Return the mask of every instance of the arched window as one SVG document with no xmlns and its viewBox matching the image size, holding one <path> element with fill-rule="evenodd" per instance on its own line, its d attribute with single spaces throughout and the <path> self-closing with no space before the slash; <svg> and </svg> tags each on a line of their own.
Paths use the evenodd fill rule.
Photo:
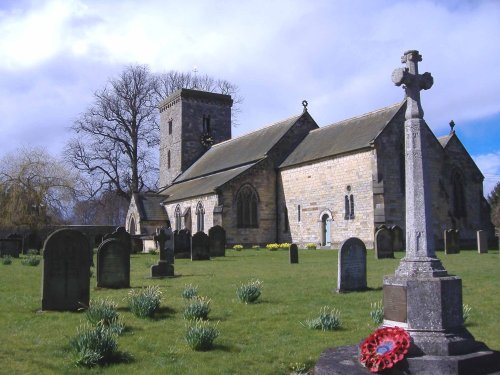
<svg viewBox="0 0 500 375">
<path fill-rule="evenodd" d="M 452 187 L 452 193 L 453 215 L 457 218 L 461 218 L 466 216 L 466 204 L 465 199 L 464 180 L 460 172 L 457 170 L 453 172 L 451 181 Z"/>
<path fill-rule="evenodd" d="M 175 229 L 177 230 L 181 230 L 181 212 L 180 205 L 177 205 L 175 209 L 174 215 L 175 217 Z"/>
<path fill-rule="evenodd" d="M 197 232 L 204 231 L 204 217 L 205 211 L 202 203 L 200 202 L 199 201 L 196 208 L 197 222 Z"/>
<path fill-rule="evenodd" d="M 238 192 L 236 197 L 237 215 L 237 228 L 254 228 L 258 227 L 258 220 L 257 222 L 258 214 L 258 198 L 257 193 L 254 188 L 249 185 L 244 185 Z"/>
<path fill-rule="evenodd" d="M 345 213 L 344 218 L 345 220 L 354 219 L 355 215 L 354 214 L 354 198 L 353 194 L 349 194 L 351 195 L 345 195 Z"/>
<path fill-rule="evenodd" d="M 350 219 L 354 219 L 354 197 L 351 193 L 350 198 L 350 213 L 349 217 Z"/>
<path fill-rule="evenodd" d="M 134 217 L 132 216 L 130 220 L 129 228 L 129 232 L 131 235 L 135 235 L 136 233 L 136 226 Z"/>
</svg>

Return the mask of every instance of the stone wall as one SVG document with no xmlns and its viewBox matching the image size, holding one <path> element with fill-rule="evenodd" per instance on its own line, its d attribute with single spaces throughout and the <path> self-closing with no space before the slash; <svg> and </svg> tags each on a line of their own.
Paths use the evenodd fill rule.
<svg viewBox="0 0 500 375">
<path fill-rule="evenodd" d="M 189 223 L 182 223 L 182 229 L 188 229 L 193 234 L 197 232 L 197 223 L 196 208 L 199 202 L 202 203 L 205 211 L 204 218 L 204 231 L 207 235 L 209 230 L 214 224 L 214 209 L 218 204 L 218 199 L 217 194 L 211 194 L 166 204 L 165 207 L 169 218 L 171 222 L 172 229 L 175 230 L 176 223 L 175 222 L 175 209 L 179 204 L 182 214 L 187 210 L 185 209 L 190 209 L 191 219 Z"/>
<path fill-rule="evenodd" d="M 347 154 L 281 170 L 281 176 L 279 189 L 281 205 L 286 204 L 290 228 L 290 235 L 285 234 L 280 230 L 280 243 L 290 239 L 302 245 L 309 243 L 319 244 L 321 240 L 321 216 L 326 213 L 331 215 L 331 243 L 333 248 L 338 248 L 341 242 L 350 237 L 357 237 L 364 241 L 368 248 L 373 247 L 374 233 L 372 170 L 372 160 L 375 150 L 367 149 L 359 152 Z M 353 219 L 345 219 L 345 194 L 354 196 L 355 214 Z M 300 222 L 298 218 L 298 208 L 300 204 Z"/>
</svg>

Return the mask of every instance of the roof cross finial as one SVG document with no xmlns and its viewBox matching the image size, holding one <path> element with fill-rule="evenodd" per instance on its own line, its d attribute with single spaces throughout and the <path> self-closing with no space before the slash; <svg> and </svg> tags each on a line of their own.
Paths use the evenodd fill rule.
<svg viewBox="0 0 500 375">
<path fill-rule="evenodd" d="M 406 120 L 413 119 L 422 119 L 424 113 L 421 106 L 420 97 L 420 90 L 426 90 L 432 87 L 433 83 L 433 78 L 430 73 L 427 72 L 421 75 L 418 72 L 418 62 L 422 61 L 422 56 L 415 50 L 411 50 L 405 52 L 401 59 L 401 63 L 406 63 L 406 68 L 399 68 L 394 70 L 392 74 L 392 80 L 395 84 L 397 86 L 403 85 L 407 99 L 407 108 L 405 116 Z"/>
<path fill-rule="evenodd" d="M 193 70 L 194 76 L 194 81 L 193 83 L 194 89 L 197 89 L 198 84 L 198 80 L 197 73 L 198 75 L 198 70 L 197 66 L 194 66 Z"/>
<path fill-rule="evenodd" d="M 307 112 L 307 108 L 308 104 L 307 100 L 303 100 L 302 103 L 303 107 L 303 111 L 304 113 Z"/>
<path fill-rule="evenodd" d="M 455 133 L 454 129 L 455 125 L 454 121 L 452 119 L 449 123 L 450 129 L 451 127 L 450 134 L 450 135 Z"/>
</svg>

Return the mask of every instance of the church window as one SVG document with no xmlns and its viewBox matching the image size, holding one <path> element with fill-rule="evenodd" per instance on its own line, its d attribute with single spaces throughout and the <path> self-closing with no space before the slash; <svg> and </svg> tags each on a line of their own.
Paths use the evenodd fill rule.
<svg viewBox="0 0 500 375">
<path fill-rule="evenodd" d="M 288 215 L 288 210 L 286 206 L 285 205 L 283 213 L 284 217 L 284 233 L 288 233 L 290 230 Z"/>
<path fill-rule="evenodd" d="M 169 149 L 167 152 L 167 168 L 170 169 L 171 165 L 171 154 Z"/>
<path fill-rule="evenodd" d="M 178 204 L 175 209 L 175 214 L 174 212 L 175 220 L 175 229 L 177 230 L 181 230 L 181 218 L 182 218 L 180 206 Z"/>
<path fill-rule="evenodd" d="M 237 215 L 237 228 L 255 228 L 259 226 L 257 220 L 258 214 L 257 210 L 258 208 L 258 198 L 257 193 L 254 188 L 249 185 L 244 185 L 238 192 L 236 197 Z"/>
<path fill-rule="evenodd" d="M 205 211 L 202 203 L 200 202 L 199 201 L 196 208 L 197 222 L 197 232 L 204 231 L 204 217 Z"/>
<path fill-rule="evenodd" d="M 354 219 L 354 197 L 351 193 L 350 198 L 350 211 L 349 215 L 350 219 Z"/>
<path fill-rule="evenodd" d="M 465 199 L 464 182 L 463 177 L 459 171 L 455 171 L 452 176 L 452 182 L 453 215 L 457 218 L 461 218 L 466 216 L 466 208 Z"/>
<path fill-rule="evenodd" d="M 301 220 L 301 205 L 298 205 L 297 210 L 297 212 L 298 222 L 302 221 Z"/>
<path fill-rule="evenodd" d="M 345 220 L 354 219 L 355 215 L 354 214 L 354 198 L 353 194 L 349 195 L 345 195 L 344 201 L 345 205 L 345 213 L 344 218 Z"/>
<path fill-rule="evenodd" d="M 168 123 L 168 134 L 171 135 L 172 133 L 172 120 L 169 120 Z"/>
<path fill-rule="evenodd" d="M 210 135 L 211 133 L 210 120 L 210 116 L 203 116 L 203 132 Z"/>
</svg>

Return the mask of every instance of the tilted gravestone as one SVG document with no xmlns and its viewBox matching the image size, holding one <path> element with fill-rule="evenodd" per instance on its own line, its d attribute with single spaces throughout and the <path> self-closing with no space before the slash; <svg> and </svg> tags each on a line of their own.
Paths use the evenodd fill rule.
<svg viewBox="0 0 500 375">
<path fill-rule="evenodd" d="M 444 246 L 445 254 L 456 254 L 460 252 L 459 243 L 459 231 L 455 229 L 449 229 L 444 231 Z"/>
<path fill-rule="evenodd" d="M 121 226 L 117 227 L 115 231 L 111 233 L 105 234 L 103 237 L 103 241 L 113 238 L 120 240 L 124 245 L 128 251 L 129 255 L 132 251 L 132 246 L 131 235 L 126 231 L 125 227 Z"/>
<path fill-rule="evenodd" d="M 160 250 L 160 259 L 157 265 L 151 266 L 151 277 L 155 278 L 162 277 L 174 277 L 174 257 L 173 240 L 173 236 L 171 228 L 162 228 L 157 230 L 157 234 L 153 237 L 158 246 Z"/>
<path fill-rule="evenodd" d="M 130 288 L 130 255 L 129 251 L 122 241 L 116 238 L 110 238 L 101 243 L 99 246 L 97 254 L 97 287 L 108 288 Z"/>
<path fill-rule="evenodd" d="M 346 240 L 341 244 L 338 255 L 338 269 L 337 292 L 343 292 L 364 290 L 367 289 L 367 277 L 366 254 L 366 248 L 364 243 L 358 238 L 353 237 Z"/>
<path fill-rule="evenodd" d="M 290 264 L 295 264 L 299 263 L 298 254 L 298 246 L 295 244 L 291 244 L 289 247 L 289 260 Z"/>
<path fill-rule="evenodd" d="M 191 255 L 191 235 L 189 230 L 182 229 L 178 231 L 174 231 L 173 235 L 174 241 L 174 252 L 175 258 L 180 259 L 190 259 Z"/>
<path fill-rule="evenodd" d="M 393 242 L 393 251 L 403 251 L 405 247 L 404 244 L 404 233 L 402 228 L 397 225 L 396 225 L 391 226 L 391 227 Z"/>
<path fill-rule="evenodd" d="M 87 237 L 82 233 L 76 230 L 70 229 L 59 229 L 49 235 L 44 244 L 43 256 L 44 260 L 43 265 L 42 296 L 42 310 L 75 311 L 89 304 L 90 284 L 90 269 L 92 254 Z"/>
<path fill-rule="evenodd" d="M 381 227 L 375 234 L 375 256 L 377 259 L 388 258 L 394 258 L 394 253 L 392 231 L 385 227 Z"/>
<path fill-rule="evenodd" d="M 477 233 L 477 243 L 478 253 L 488 253 L 488 247 L 487 236 L 487 232 L 483 230 L 478 230 Z"/>
<path fill-rule="evenodd" d="M 191 251 L 191 261 L 204 260 L 210 260 L 210 256 L 209 239 L 208 235 L 201 231 L 194 234 L 192 238 Z"/>
<path fill-rule="evenodd" d="M 226 231 L 220 226 L 217 225 L 209 229 L 208 233 L 209 239 L 210 257 L 216 257 L 225 256 L 226 238 Z"/>
</svg>

